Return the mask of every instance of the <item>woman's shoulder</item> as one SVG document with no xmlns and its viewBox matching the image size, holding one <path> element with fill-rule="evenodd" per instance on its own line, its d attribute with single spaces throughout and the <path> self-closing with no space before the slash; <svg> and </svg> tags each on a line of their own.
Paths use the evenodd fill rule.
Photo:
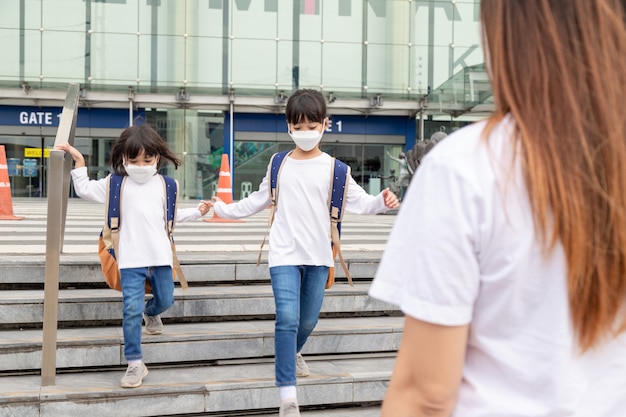
<svg viewBox="0 0 626 417">
<path fill-rule="evenodd" d="M 426 156 L 425 159 L 432 159 L 433 156 L 438 158 L 447 157 L 453 157 L 458 154 L 462 154 L 467 152 L 474 151 L 481 141 L 486 125 L 486 121 L 479 121 L 471 124 L 453 132 L 446 137 L 440 140 Z"/>
<path fill-rule="evenodd" d="M 428 163 L 442 164 L 461 169 L 467 168 L 472 169 L 479 167 L 489 169 L 500 164 L 496 163 L 506 156 L 512 156 L 514 151 L 512 124 L 508 117 L 494 125 L 486 134 L 487 120 L 480 121 L 459 129 L 440 141 L 424 158 L 423 163 Z"/>
</svg>

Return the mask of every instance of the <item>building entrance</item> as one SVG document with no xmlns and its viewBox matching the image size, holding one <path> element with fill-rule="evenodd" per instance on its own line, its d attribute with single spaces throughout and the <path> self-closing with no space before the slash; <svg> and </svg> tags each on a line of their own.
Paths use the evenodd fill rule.
<svg viewBox="0 0 626 417">
<path fill-rule="evenodd" d="M 13 197 L 44 197 L 46 192 L 46 167 L 49 154 L 49 150 L 54 142 L 54 138 L 46 137 L 12 137 L 0 137 L 0 144 L 5 146 L 10 183 L 11 183 L 11 192 Z"/>
<path fill-rule="evenodd" d="M 12 197 L 47 197 L 47 170 L 50 151 L 53 147 L 55 138 L 51 136 L 31 137 L 0 136 L 0 144 L 5 146 Z M 76 137 L 74 145 L 84 156 L 90 178 L 97 179 L 105 177 L 109 172 L 109 160 L 111 147 L 116 138 L 92 138 Z M 71 196 L 75 196 L 71 186 Z"/>
</svg>

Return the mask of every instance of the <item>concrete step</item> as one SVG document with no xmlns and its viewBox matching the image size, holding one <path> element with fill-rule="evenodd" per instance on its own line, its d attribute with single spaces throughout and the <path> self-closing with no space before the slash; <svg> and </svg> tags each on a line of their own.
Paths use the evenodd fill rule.
<svg viewBox="0 0 626 417">
<path fill-rule="evenodd" d="M 0 416 L 74 417 L 145 416 L 186 415 L 236 415 L 257 414 L 265 411 L 268 415 L 277 414 L 278 391 L 274 385 L 274 362 L 254 364 L 199 365 L 164 368 L 151 368 L 141 388 L 125 389 L 118 386 L 124 369 L 90 372 L 77 372 L 57 375 L 54 386 L 40 387 L 40 376 L 0 376 Z M 363 355 L 359 357 L 321 359 L 308 361 L 311 372 L 310 377 L 298 379 L 298 398 L 302 409 L 326 407 L 335 408 L 352 405 L 379 403 L 383 398 L 395 359 L 390 356 Z M 329 411 L 322 415 L 340 416 Z"/>
<path fill-rule="evenodd" d="M 238 254 L 226 253 L 194 254 L 187 254 L 179 257 L 183 271 L 188 283 L 202 283 L 225 282 L 240 283 L 263 281 L 269 282 L 269 270 L 266 263 L 257 264 L 258 251 Z M 86 255 L 61 255 L 61 265 L 59 271 L 59 282 L 66 285 L 79 284 L 92 284 L 104 288 L 106 285 L 101 271 L 98 257 L 95 253 Z M 45 280 L 45 261 L 42 257 L 26 256 L 13 256 L 12 260 L 0 260 L 0 285 L 14 284 L 43 285 Z M 363 253 L 355 252 L 351 253 L 345 252 L 344 256 L 351 276 L 355 279 L 371 279 L 375 274 L 381 254 L 371 252 Z M 339 263 L 335 269 L 337 278 L 345 278 L 345 274 Z"/>
<path fill-rule="evenodd" d="M 145 362 L 149 364 L 187 363 L 192 362 L 216 362 L 236 359 L 265 360 L 274 356 L 274 320 L 176 324 L 166 325 L 162 335 L 142 335 L 142 347 Z M 307 342 L 303 354 L 309 355 L 395 352 L 399 347 L 403 323 L 403 317 L 358 317 L 354 318 L 335 318 L 321 319 Z M 81 368 L 120 366 L 126 363 L 123 354 L 123 336 L 121 327 L 82 328 L 60 329 L 57 337 L 56 366 L 60 371 Z M 41 369 L 42 330 L 37 330 L 0 331 L 0 372 L 16 372 Z"/>
<path fill-rule="evenodd" d="M 103 205 L 70 199 L 60 271 L 56 385 L 42 388 L 40 376 L 46 231 L 46 201 L 14 200 L 16 211 L 26 216 L 26 220 L 0 222 L 0 417 L 117 416 L 277 416 L 279 395 L 274 383 L 274 306 L 267 265 L 267 245 L 257 268 L 260 243 L 266 233 L 267 213 L 262 212 L 241 223 L 186 222 L 176 226 L 177 253 L 191 287 L 187 292 L 175 289 L 175 306 L 163 315 L 165 333 L 157 336 L 143 335 L 142 346 L 150 372 L 139 389 L 124 389 L 119 386 L 124 370 L 121 293 L 105 288 L 96 251 L 96 240 L 102 224 Z M 337 283 L 326 294 L 319 323 L 303 351 L 313 375 L 299 380 L 298 393 L 303 417 L 378 417 L 401 337 L 403 321 L 396 308 L 368 297 L 367 292 L 396 216 L 367 216 L 346 214 L 342 229 L 342 250 L 356 285 L 348 287 L 340 266 L 336 265 Z M 180 206 L 196 206 L 197 202 L 182 202 Z"/>
<path fill-rule="evenodd" d="M 308 411 L 301 411 L 301 415 L 305 417 L 380 417 L 381 409 L 379 406 L 375 407 L 361 406 L 352 406 L 354 407 L 336 408 L 328 410 Z M 277 417 L 279 414 L 271 414 L 272 417 Z"/>
<path fill-rule="evenodd" d="M 179 288 L 175 288 L 175 305 L 163 314 L 164 321 L 187 320 L 238 320 L 243 318 L 256 319 L 274 315 L 274 304 L 271 286 L 264 284 L 200 287 L 191 287 L 184 291 Z M 87 290 L 70 289 L 59 291 L 58 316 L 59 328 L 68 325 L 76 326 L 99 325 L 103 323 L 116 324 L 122 319 L 122 308 L 121 293 L 110 289 L 91 289 Z M 43 316 L 43 290 L 7 290 L 0 292 L 0 327 L 4 329 L 41 327 Z M 330 289 L 326 291 L 321 313 L 348 314 L 358 314 L 397 311 L 394 306 L 369 297 L 367 293 L 370 283 L 358 283 L 353 286 L 338 282 Z"/>
</svg>

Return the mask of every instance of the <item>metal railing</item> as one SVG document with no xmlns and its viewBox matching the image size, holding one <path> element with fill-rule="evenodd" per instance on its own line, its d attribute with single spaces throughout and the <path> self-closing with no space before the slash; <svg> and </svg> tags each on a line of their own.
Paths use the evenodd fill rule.
<svg viewBox="0 0 626 417">
<path fill-rule="evenodd" d="M 57 327 L 60 262 L 60 255 L 62 251 L 65 228 L 70 182 L 70 172 L 72 165 L 72 157 L 65 158 L 65 151 L 50 150 L 48 170 L 48 191 L 47 224 L 45 266 L 44 299 L 41 386 L 55 385 L 56 368 Z M 69 84 L 54 144 L 55 146 L 68 143 L 73 146 L 75 133 L 80 88 L 78 84 Z"/>
</svg>

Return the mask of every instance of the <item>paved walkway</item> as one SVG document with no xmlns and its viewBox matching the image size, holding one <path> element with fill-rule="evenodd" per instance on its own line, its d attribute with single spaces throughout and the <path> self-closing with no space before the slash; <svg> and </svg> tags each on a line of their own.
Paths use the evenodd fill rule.
<svg viewBox="0 0 626 417">
<path fill-rule="evenodd" d="M 267 229 L 268 210 L 265 210 L 238 223 L 228 222 L 207 222 L 202 220 L 177 224 L 175 231 L 176 248 L 180 259 L 195 259 L 206 256 L 231 258 L 244 256 L 256 259 L 262 241 Z M 13 198 L 13 211 L 16 216 L 25 216 L 24 220 L 0 220 L 0 261 L 15 261 L 21 259 L 42 260 L 45 253 L 47 222 L 47 199 L 35 198 Z M 104 205 L 79 199 L 69 199 L 62 259 L 90 259 L 97 260 L 97 239 L 104 220 Z M 353 259 L 379 256 L 384 248 L 396 215 L 357 215 L 346 212 L 342 226 L 342 251 Z M 195 207 L 198 202 L 192 201 L 181 201 L 178 207 Z M 214 212 L 210 211 L 203 219 L 212 219 Z"/>
</svg>

